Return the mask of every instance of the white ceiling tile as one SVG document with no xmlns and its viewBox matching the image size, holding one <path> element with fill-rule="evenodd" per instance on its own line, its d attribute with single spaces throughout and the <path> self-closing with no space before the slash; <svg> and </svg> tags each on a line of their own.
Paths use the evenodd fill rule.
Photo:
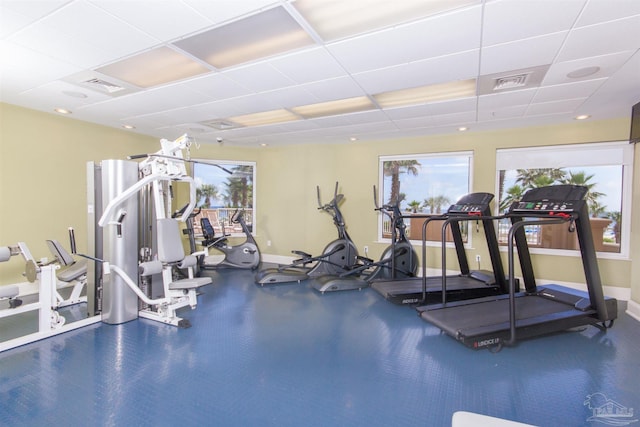
<svg viewBox="0 0 640 427">
<path fill-rule="evenodd" d="M 637 50 L 640 46 L 640 14 L 636 16 L 586 27 L 577 28 L 570 33 L 558 56 L 557 61 L 566 61 L 573 60 L 585 57 L 590 57 L 631 50 Z"/>
<path fill-rule="evenodd" d="M 484 46 L 489 46 L 538 36 L 565 30 L 571 27 L 580 13 L 586 0 L 557 0 L 551 1 L 529 0 L 500 0 L 486 3 L 484 12 L 483 37 L 482 41 Z"/>
<path fill-rule="evenodd" d="M 206 18 L 192 8 L 179 1 L 135 0 L 90 0 L 93 4 L 136 27 L 140 30 L 160 40 L 170 40 L 186 34 L 193 33 L 213 24 L 211 20 Z"/>
<path fill-rule="evenodd" d="M 640 14 L 640 2 L 636 0 L 589 0 L 584 10 L 581 14 L 576 24 L 577 27 L 618 19 Z"/>
<path fill-rule="evenodd" d="M 517 105 L 508 107 L 493 109 L 480 109 L 478 112 L 478 121 L 484 121 L 505 120 L 514 118 L 521 117 L 525 114 L 528 107 L 528 105 Z"/>
<path fill-rule="evenodd" d="M 582 98 L 578 99 L 572 99 L 541 103 L 531 104 L 527 110 L 526 114 L 527 116 L 544 115 L 564 113 L 572 113 L 584 102 L 586 98 Z"/>
<path fill-rule="evenodd" d="M 10 9 L 6 7 L 4 3 L 0 3 L 0 38 L 4 38 L 31 23 L 33 20 Z"/>
<path fill-rule="evenodd" d="M 224 76 L 249 89 L 255 92 L 269 91 L 283 87 L 294 85 L 296 83 L 288 78 L 265 61 L 257 64 L 241 67 L 223 72 Z"/>
<path fill-rule="evenodd" d="M 303 88 L 318 98 L 320 102 L 332 100 L 343 99 L 365 95 L 365 91 L 350 77 L 339 77 L 337 78 L 325 80 L 302 85 Z"/>
<path fill-rule="evenodd" d="M 566 36 L 566 31 L 552 34 L 483 48 L 481 52 L 481 74 L 491 74 L 506 71 L 526 68 L 543 65 L 551 64 L 556 56 Z"/>
<path fill-rule="evenodd" d="M 367 92 L 373 94 L 402 89 L 468 79 L 477 77 L 479 50 L 475 50 L 403 64 L 391 67 L 369 71 L 353 75 L 354 80 Z"/>
<path fill-rule="evenodd" d="M 221 73 L 212 73 L 201 77 L 189 80 L 180 84 L 191 89 L 202 93 L 210 97 L 215 100 L 219 100 L 247 95 L 251 93 L 249 89 L 232 80 L 223 74 Z"/>
<path fill-rule="evenodd" d="M 431 126 L 456 125 L 463 125 L 468 124 L 475 123 L 476 119 L 476 115 L 475 112 L 460 112 L 460 113 L 440 115 L 436 115 L 431 117 Z"/>
<path fill-rule="evenodd" d="M 557 101 L 566 99 L 587 98 L 593 94 L 606 80 L 606 78 L 589 80 L 572 83 L 562 84 L 542 87 L 538 89 L 532 101 L 534 103 Z"/>
<path fill-rule="evenodd" d="M 265 93 L 265 95 L 269 97 L 272 102 L 282 108 L 290 108 L 304 105 L 313 104 L 320 102 L 317 97 L 311 94 L 310 92 L 299 86 L 290 87 Z"/>
<path fill-rule="evenodd" d="M 72 2 L 72 0 L 31 0 L 27 1 L 23 0 L 3 0 L 0 9 L 1 11 L 9 10 L 18 14 L 28 19 L 32 22 L 36 20 L 44 17 L 59 8 L 63 7 L 64 5 Z"/>
<path fill-rule="evenodd" d="M 476 97 L 470 97 L 461 99 L 451 100 L 436 102 L 429 104 L 430 108 L 430 113 L 434 115 L 448 114 L 452 114 L 458 112 L 471 112 L 476 110 L 477 102 Z"/>
<path fill-rule="evenodd" d="M 68 63 L 54 59 L 49 56 L 27 49 L 10 42 L 0 41 L 0 80 L 0 84 L 2 88 L 2 93 L 18 93 L 39 86 L 48 82 L 57 80 L 67 75 L 80 71 L 80 68 Z"/>
<path fill-rule="evenodd" d="M 427 104 L 405 107 L 391 108 L 383 110 L 386 115 L 392 120 L 398 120 L 418 118 L 430 115 L 431 107 Z"/>
<path fill-rule="evenodd" d="M 314 48 L 270 60 L 270 63 L 274 68 L 293 81 L 297 83 L 306 83 L 338 77 L 347 75 L 345 71 L 337 61 L 329 54 L 325 48 Z"/>
<path fill-rule="evenodd" d="M 345 68 L 351 74 L 403 63 L 475 49 L 479 47 L 479 37 L 481 13 L 481 7 L 477 6 L 462 10 L 367 35 L 328 45 L 328 49 Z M 456 27 L 456 31 L 449 30 Z"/>
<path fill-rule="evenodd" d="M 244 0 L 240 1 L 236 0 L 181 0 L 186 4 L 216 24 L 235 19 L 279 3 L 275 0 Z"/>
<path fill-rule="evenodd" d="M 578 59 L 573 61 L 559 62 L 551 65 L 542 83 L 542 86 L 573 82 L 581 80 L 594 79 L 608 77 L 614 74 L 636 51 L 624 51 L 606 55 Z M 566 75 L 572 72 L 590 67 L 598 67 L 601 69 L 594 74 L 580 78 L 571 78 Z"/>
<path fill-rule="evenodd" d="M 478 97 L 478 110 L 493 110 L 520 105 L 528 105 L 535 95 L 537 88 L 531 88 L 533 89 L 528 89 L 485 95 Z"/>
</svg>

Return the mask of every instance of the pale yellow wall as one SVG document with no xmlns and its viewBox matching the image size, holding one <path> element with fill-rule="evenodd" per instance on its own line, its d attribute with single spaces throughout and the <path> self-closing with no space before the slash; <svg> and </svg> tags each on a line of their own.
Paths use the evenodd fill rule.
<svg viewBox="0 0 640 427">
<path fill-rule="evenodd" d="M 433 152 L 474 151 L 473 191 L 495 192 L 495 165 L 496 149 L 503 148 L 623 140 L 628 139 L 629 119 L 621 119 L 597 122 L 577 122 L 569 125 L 488 132 L 469 133 L 379 142 L 360 141 L 341 145 L 305 145 L 293 147 L 262 148 L 258 164 L 258 207 L 260 211 L 257 232 L 258 241 L 264 253 L 289 255 L 291 249 L 300 249 L 317 254 L 336 234 L 329 215 L 321 215 L 316 211 L 315 186 L 320 185 L 324 192 L 330 192 L 335 181 L 340 181 L 341 192 L 346 195 L 342 209 L 350 234 L 360 251 L 366 244 L 370 249 L 369 256 L 377 259 L 386 245 L 376 241 L 376 216 L 373 211 L 372 186 L 378 183 L 378 156 Z M 540 256 L 535 259 L 539 279 L 578 282 L 584 281 L 580 257 Z M 600 264 L 604 285 L 629 288 L 631 281 L 631 261 L 603 259 Z M 470 255 L 471 260 L 477 252 L 482 256 L 484 266 L 488 267 L 488 255 L 482 243 L 483 237 L 481 229 Z M 430 249 L 428 267 L 440 267 L 439 250 Z M 448 257 L 448 268 L 456 268 L 456 262 L 453 254 Z M 272 240 L 273 247 L 267 248 L 265 244 L 266 240 Z M 635 197 L 635 204 L 640 203 L 640 197 Z"/>
<path fill-rule="evenodd" d="M 387 155 L 470 150 L 474 152 L 474 191 L 495 192 L 495 155 L 498 148 L 620 140 L 628 139 L 629 119 L 577 123 L 568 125 L 490 132 L 481 132 L 377 142 L 360 141 L 338 145 L 302 145 L 282 147 L 255 147 L 241 148 L 208 144 L 192 152 L 194 158 L 255 161 L 257 165 L 257 220 L 256 237 L 263 253 L 288 256 L 293 248 L 318 253 L 336 234 L 330 216 L 317 210 L 316 185 L 320 185 L 323 201 L 331 199 L 335 182 L 339 181 L 345 200 L 342 209 L 350 234 L 360 250 L 367 244 L 372 258 L 378 257 L 386 245 L 376 242 L 377 218 L 373 211 L 372 186 L 378 183 L 378 156 Z M 81 235 L 86 230 L 84 169 L 86 161 L 110 158 L 124 158 L 127 154 L 159 150 L 158 140 L 110 128 L 88 124 L 57 116 L 1 104 L 0 172 L 0 244 L 10 244 L 20 240 L 26 241 L 36 256 L 48 256 L 43 239 L 56 238 L 66 242 L 66 227 L 73 225 Z M 639 262 L 606 259 L 599 261 L 605 285 L 630 288 L 634 300 L 640 301 L 640 287 L 631 285 L 640 275 Z M 582 280 L 579 258 L 538 256 L 535 261 L 543 279 L 577 282 Z M 0 272 L 0 283 L 20 281 L 18 267 L 4 264 Z M 640 208 L 639 177 L 635 173 L 634 210 Z M 640 251 L 640 246 L 632 230 L 632 260 Z M 474 244 L 473 254 L 480 253 L 484 260 L 489 260 L 483 247 Z M 433 256 L 428 263 L 432 267 L 438 267 L 438 256 Z M 638 229 L 640 220 L 634 218 L 633 231 Z M 636 172 L 640 167 L 640 160 L 636 159 Z M 450 255 L 451 267 L 456 265 Z M 24 190 L 18 189 L 22 181 Z"/>
<path fill-rule="evenodd" d="M 69 249 L 67 227 L 75 227 L 79 252 L 86 249 L 87 212 L 86 201 L 86 162 L 106 159 L 123 158 L 127 155 L 159 150 L 157 139 L 129 132 L 91 124 L 53 114 L 49 114 L 0 103 L 0 245 L 13 245 L 20 241 L 25 242 L 36 259 L 51 257 L 45 243 L 45 239 L 56 239 Z M 21 275 L 24 270 L 24 261 L 19 257 L 12 257 L 11 261 L 0 264 L 0 284 L 26 281 Z"/>
</svg>

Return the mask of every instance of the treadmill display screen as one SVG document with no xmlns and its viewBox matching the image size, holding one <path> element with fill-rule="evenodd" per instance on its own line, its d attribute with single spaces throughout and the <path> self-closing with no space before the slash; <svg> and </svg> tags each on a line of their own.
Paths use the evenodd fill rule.
<svg viewBox="0 0 640 427">
<path fill-rule="evenodd" d="M 578 204 L 582 205 L 581 201 L 550 201 L 535 201 L 519 202 L 513 205 L 510 212 L 527 212 L 531 211 L 536 212 L 574 212 L 580 209 L 579 208 Z"/>
</svg>

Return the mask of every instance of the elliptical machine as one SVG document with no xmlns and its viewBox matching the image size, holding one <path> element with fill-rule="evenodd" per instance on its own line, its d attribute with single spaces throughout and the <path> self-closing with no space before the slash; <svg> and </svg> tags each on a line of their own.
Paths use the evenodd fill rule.
<svg viewBox="0 0 640 427">
<path fill-rule="evenodd" d="M 391 233 L 391 243 L 383 252 L 379 261 L 375 261 L 365 257 L 358 257 L 360 265 L 337 276 L 324 276 L 319 278 L 313 283 L 313 287 L 320 292 L 360 289 L 367 286 L 376 279 L 382 280 L 400 278 L 415 277 L 418 266 L 418 255 L 406 235 L 406 226 L 400 210 L 398 199 L 392 204 L 386 204 L 380 207 L 378 203 L 376 187 L 374 185 L 373 192 L 375 210 L 388 217 L 392 226 Z"/>
<path fill-rule="evenodd" d="M 330 275 L 339 275 L 357 266 L 358 253 L 356 246 L 348 235 L 344 221 L 339 205 L 344 198 L 344 194 L 338 194 L 338 182 L 336 182 L 333 199 L 329 203 L 322 205 L 319 186 L 317 187 L 318 209 L 331 214 L 339 236 L 327 245 L 320 256 L 313 256 L 305 252 L 295 250 L 291 252 L 301 257 L 291 264 L 265 269 L 258 272 L 255 279 L 256 284 L 263 285 L 293 282 L 300 282 L 307 279 Z M 307 266 L 313 263 L 312 267 Z"/>
<path fill-rule="evenodd" d="M 198 256 L 200 269 L 213 269 L 222 267 L 226 267 L 248 269 L 254 269 L 258 267 L 260 263 L 260 252 L 256 242 L 251 232 L 244 219 L 244 211 L 239 209 L 234 212 L 231 218 L 230 222 L 240 224 L 242 230 L 245 235 L 245 241 L 237 245 L 229 245 L 227 239 L 230 235 L 226 234 L 223 226 L 221 237 L 216 237 L 214 229 L 209 219 L 205 217 L 200 218 L 201 225 L 204 239 L 202 243 L 205 249 L 203 252 L 194 254 Z M 223 257 L 221 261 L 219 256 L 209 254 L 210 247 L 222 253 Z"/>
</svg>

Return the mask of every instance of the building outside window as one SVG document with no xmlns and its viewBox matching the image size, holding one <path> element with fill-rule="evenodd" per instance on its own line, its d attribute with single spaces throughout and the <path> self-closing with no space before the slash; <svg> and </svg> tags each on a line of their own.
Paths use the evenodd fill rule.
<svg viewBox="0 0 640 427">
<path fill-rule="evenodd" d="M 422 225 L 425 219 L 418 217 L 426 215 L 437 215 L 443 213 L 462 196 L 468 194 L 471 187 L 472 165 L 472 151 L 459 152 L 394 156 L 380 156 L 379 161 L 379 173 L 380 181 L 378 199 L 383 203 L 393 204 L 397 200 L 405 218 L 409 239 L 417 241 L 422 240 Z M 427 241 L 441 243 L 441 224 L 432 220 L 427 229 Z M 388 218 L 380 216 L 378 239 L 388 239 L 392 235 Z M 460 222 L 465 243 L 468 239 L 467 224 Z"/>
<path fill-rule="evenodd" d="M 583 185 L 588 188 L 587 201 L 595 246 L 600 256 L 604 254 L 619 254 L 626 257 L 628 253 L 630 218 L 631 185 L 633 165 L 633 146 L 626 142 L 618 142 L 536 147 L 498 150 L 496 159 L 497 173 L 496 192 L 499 196 L 498 201 L 499 212 L 504 212 L 530 188 L 558 184 L 570 184 Z M 530 247 L 543 250 L 566 251 L 577 251 L 578 247 L 575 233 L 570 233 L 566 224 L 543 226 L 527 226 L 525 230 Z M 499 222 L 498 240 L 501 244 L 506 245 L 510 223 L 507 219 Z"/>
<path fill-rule="evenodd" d="M 193 166 L 193 176 L 196 183 L 196 193 L 197 201 L 196 208 L 200 209 L 200 214 L 194 218 L 193 224 L 196 235 L 202 235 L 200 220 L 204 217 L 208 218 L 217 235 L 227 234 L 233 236 L 239 236 L 243 234 L 240 225 L 232 221 L 233 214 L 238 210 L 243 211 L 245 221 L 251 230 L 255 229 L 255 217 L 254 213 L 255 201 L 255 179 L 256 167 L 255 162 L 241 162 L 206 160 L 200 159 Z"/>
</svg>

